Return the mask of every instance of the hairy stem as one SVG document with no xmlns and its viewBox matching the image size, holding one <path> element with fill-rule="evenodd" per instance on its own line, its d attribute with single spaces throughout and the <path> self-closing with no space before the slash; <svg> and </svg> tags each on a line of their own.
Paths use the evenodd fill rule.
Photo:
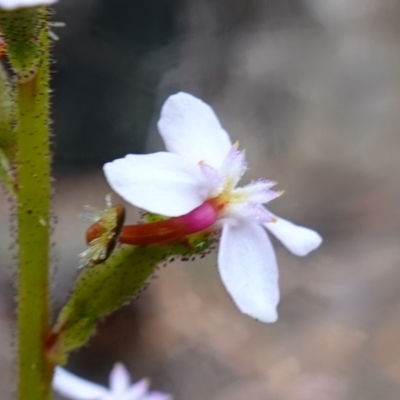
<svg viewBox="0 0 400 400">
<path fill-rule="evenodd" d="M 40 34 L 42 54 L 38 71 L 33 79 L 19 84 L 17 98 L 19 113 L 19 123 L 17 131 L 17 151 L 16 155 L 17 177 L 17 184 L 18 260 L 18 390 L 18 400 L 50 400 L 52 368 L 45 359 L 43 348 L 44 339 L 49 330 L 49 260 L 51 187 L 50 176 L 49 125 L 49 40 L 46 28 Z"/>
</svg>

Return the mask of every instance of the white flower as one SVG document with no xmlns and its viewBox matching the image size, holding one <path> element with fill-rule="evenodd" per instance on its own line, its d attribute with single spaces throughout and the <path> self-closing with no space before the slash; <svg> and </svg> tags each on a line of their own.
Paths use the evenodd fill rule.
<svg viewBox="0 0 400 400">
<path fill-rule="evenodd" d="M 56 367 L 53 382 L 53 388 L 62 395 L 68 398 L 76 400 L 172 400 L 172 396 L 159 392 L 148 392 L 149 381 L 144 379 L 132 385 L 130 383 L 130 376 L 128 372 L 122 364 L 116 363 L 110 374 L 110 389 L 95 383 L 83 379 L 71 373 L 60 367 Z"/>
<path fill-rule="evenodd" d="M 54 3 L 58 0 L 0 0 L 0 8 L 8 10 L 11 10 L 24 7 L 32 7 L 42 5 L 49 5 Z"/>
<path fill-rule="evenodd" d="M 168 152 L 161 152 L 145 155 L 128 155 L 124 158 L 105 164 L 104 169 L 107 180 L 113 189 L 127 201 L 150 212 L 172 217 L 185 214 L 207 201 L 212 202 L 218 211 L 219 226 L 223 229 L 219 248 L 218 265 L 222 281 L 238 307 L 244 313 L 265 322 L 274 322 L 277 318 L 276 307 L 279 301 L 278 270 L 274 250 L 264 228 L 268 228 L 294 255 L 303 256 L 317 248 L 322 242 L 320 235 L 313 230 L 295 225 L 270 213 L 262 205 L 282 194 L 270 189 L 276 183 L 262 179 L 243 187 L 236 186 L 246 169 L 245 154 L 237 150 L 237 144 L 232 145 L 228 134 L 221 126 L 211 107 L 199 99 L 187 93 L 179 93 L 168 98 L 162 109 L 158 127 Z"/>
</svg>

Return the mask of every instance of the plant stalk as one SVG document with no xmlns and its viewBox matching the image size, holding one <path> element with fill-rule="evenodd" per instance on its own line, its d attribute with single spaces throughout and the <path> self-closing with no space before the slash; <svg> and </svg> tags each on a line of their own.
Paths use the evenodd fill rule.
<svg viewBox="0 0 400 400">
<path fill-rule="evenodd" d="M 30 81 L 19 84 L 17 98 L 19 117 L 19 123 L 17 131 L 17 143 L 16 164 L 17 182 L 18 264 L 18 373 L 17 396 L 18 400 L 51 400 L 51 387 L 52 367 L 46 359 L 43 349 L 44 340 L 49 330 L 49 285 L 50 245 L 51 166 L 49 120 L 49 68 L 50 46 L 47 29 L 43 29 L 40 35 L 42 53 L 38 72 Z"/>
</svg>

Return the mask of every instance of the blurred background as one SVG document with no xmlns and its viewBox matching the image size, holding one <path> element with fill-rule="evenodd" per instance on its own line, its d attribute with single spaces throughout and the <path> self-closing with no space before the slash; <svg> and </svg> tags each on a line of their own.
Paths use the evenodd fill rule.
<svg viewBox="0 0 400 400">
<path fill-rule="evenodd" d="M 77 254 L 85 248 L 84 234 L 87 224 L 78 218 L 85 204 L 103 207 L 105 194 L 110 192 L 101 170 L 103 163 L 129 153 L 144 153 L 163 149 L 155 126 L 162 103 L 168 95 L 184 89 L 213 105 L 224 126 L 246 151 L 250 168 L 244 180 L 265 177 L 277 181 L 286 194 L 271 204 L 271 210 L 294 222 L 316 229 L 326 240 L 321 248 L 306 258 L 296 258 L 274 240 L 280 269 L 281 299 L 277 324 L 261 324 L 241 314 L 232 303 L 217 274 L 215 254 L 192 263 L 172 263 L 157 273 L 157 277 L 139 299 L 102 321 L 97 334 L 85 348 L 71 356 L 68 368 L 80 376 L 105 384 L 114 362 L 121 361 L 129 368 L 134 380 L 149 376 L 153 387 L 173 394 L 176 400 L 399 400 L 400 389 L 400 2 L 395 0 L 59 0 L 53 20 L 66 22 L 66 28 L 55 30 L 61 39 L 55 43 L 54 66 L 54 248 L 54 313 L 64 304 L 77 274 Z M 10 221 L 11 204 L 0 191 L 0 398 L 11 399 L 13 347 L 15 262 L 14 229 Z M 129 223 L 138 220 L 138 211 L 127 205 Z"/>
</svg>

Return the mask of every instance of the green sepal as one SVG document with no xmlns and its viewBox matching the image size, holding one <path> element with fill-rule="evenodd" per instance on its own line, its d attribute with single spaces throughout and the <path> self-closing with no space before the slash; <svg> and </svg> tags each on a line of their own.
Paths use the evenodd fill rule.
<svg viewBox="0 0 400 400">
<path fill-rule="evenodd" d="M 47 30 L 48 26 L 47 22 L 48 14 L 47 8 L 43 6 L 22 8 L 10 11 L 0 10 L 0 29 L 6 41 L 7 47 L 7 55 L 10 63 L 20 82 L 25 82 L 31 79 L 36 74 L 44 52 L 43 44 L 40 38 L 43 31 Z"/>
<path fill-rule="evenodd" d="M 166 219 L 168 218 L 159 214 L 148 212 L 145 215 L 144 220 L 145 218 L 145 223 L 149 223 L 158 222 Z"/>
<path fill-rule="evenodd" d="M 206 251 L 215 242 L 211 236 L 202 234 L 195 236 L 183 242 L 167 246 L 153 246 L 139 247 L 126 245 L 115 250 L 111 257 L 103 263 L 86 268 L 79 276 L 70 298 L 62 310 L 54 327 L 46 342 L 45 349 L 48 357 L 52 363 L 62 365 L 66 363 L 69 352 L 84 345 L 94 333 L 99 320 L 128 302 L 144 288 L 149 277 L 153 274 L 157 267 L 173 255 L 187 257 Z"/>
</svg>

